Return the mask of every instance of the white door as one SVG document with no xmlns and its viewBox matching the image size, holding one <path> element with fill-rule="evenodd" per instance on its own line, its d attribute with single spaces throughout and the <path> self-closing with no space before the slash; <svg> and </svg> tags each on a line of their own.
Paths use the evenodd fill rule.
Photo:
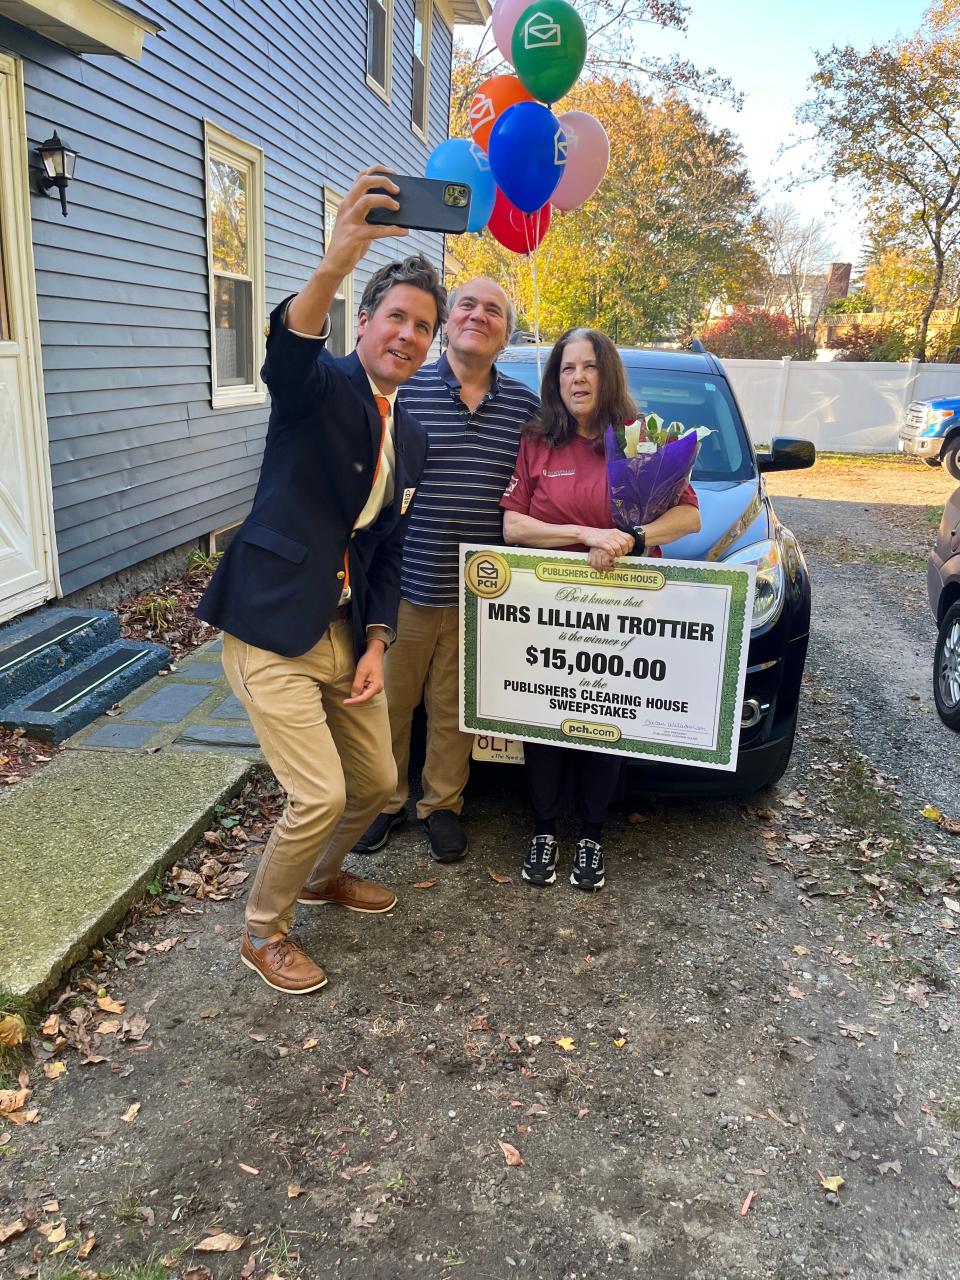
<svg viewBox="0 0 960 1280">
<path fill-rule="evenodd" d="M 46 450 L 29 211 L 26 144 L 21 81 L 17 62 L 0 52 L 0 622 L 43 602 L 55 593 L 55 571 L 50 530 L 49 471 Z"/>
</svg>

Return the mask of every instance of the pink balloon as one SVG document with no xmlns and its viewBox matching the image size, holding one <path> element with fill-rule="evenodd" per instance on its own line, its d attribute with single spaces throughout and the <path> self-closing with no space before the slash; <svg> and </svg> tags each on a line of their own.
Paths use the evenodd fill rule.
<svg viewBox="0 0 960 1280">
<path fill-rule="evenodd" d="M 531 5 L 531 0 L 496 0 L 492 16 L 492 26 L 494 37 L 500 51 L 508 63 L 512 63 L 512 36 L 520 15 Z"/>
<path fill-rule="evenodd" d="M 562 177 L 551 198 L 551 204 L 560 211 L 573 211 L 586 202 L 598 188 L 607 170 L 610 152 L 609 141 L 603 125 L 592 115 L 578 111 L 568 111 L 559 116 L 558 121 L 566 138 L 567 158 Z"/>
</svg>

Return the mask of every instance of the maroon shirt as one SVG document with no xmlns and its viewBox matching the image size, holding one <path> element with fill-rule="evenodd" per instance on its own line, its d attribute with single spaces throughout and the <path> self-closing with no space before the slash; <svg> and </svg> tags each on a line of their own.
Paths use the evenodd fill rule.
<svg viewBox="0 0 960 1280">
<path fill-rule="evenodd" d="M 576 435 L 565 444 L 554 447 L 542 438 L 523 435 L 514 472 L 499 505 L 549 524 L 569 524 L 600 528 L 613 528 L 605 457 L 584 437 Z M 696 493 L 688 483 L 678 502 L 699 507 Z M 558 549 L 585 553 L 589 548 L 582 544 L 572 544 Z M 647 547 L 644 555 L 661 556 L 659 547 Z"/>
</svg>

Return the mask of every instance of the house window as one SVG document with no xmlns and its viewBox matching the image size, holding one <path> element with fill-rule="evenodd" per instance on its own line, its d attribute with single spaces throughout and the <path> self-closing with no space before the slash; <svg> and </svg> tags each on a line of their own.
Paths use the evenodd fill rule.
<svg viewBox="0 0 960 1280">
<path fill-rule="evenodd" d="M 391 53 L 393 17 L 393 0 L 367 0 L 367 44 L 366 63 L 367 83 L 382 96 L 389 101 L 392 57 Z"/>
<path fill-rule="evenodd" d="M 415 0 L 414 11 L 414 36 L 412 70 L 412 110 L 411 117 L 413 129 L 425 140 L 428 132 L 430 43 L 431 39 L 432 0 Z"/>
<path fill-rule="evenodd" d="M 331 331 L 325 346 L 332 355 L 343 356 L 352 351 L 355 345 L 355 331 L 353 297 L 353 277 L 352 273 L 341 282 L 329 312 Z M 337 213 L 342 202 L 342 196 L 328 188 L 324 188 L 324 253 L 330 243 Z"/>
<path fill-rule="evenodd" d="M 263 236 L 263 154 L 260 149 L 207 123 L 205 127 L 206 161 L 206 200 L 212 365 L 212 402 L 215 408 L 262 402 L 266 397 L 259 373 L 263 360 L 264 271 Z"/>
</svg>

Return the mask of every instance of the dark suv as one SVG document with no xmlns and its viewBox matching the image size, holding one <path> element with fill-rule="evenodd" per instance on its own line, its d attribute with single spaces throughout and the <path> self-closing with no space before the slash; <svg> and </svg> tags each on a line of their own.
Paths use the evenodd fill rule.
<svg viewBox="0 0 960 1280">
<path fill-rule="evenodd" d="M 666 421 L 713 428 L 702 444 L 692 477 L 701 507 L 702 531 L 669 545 L 669 557 L 757 565 L 756 594 L 741 721 L 740 746 L 736 773 L 643 761 L 631 764 L 629 785 L 636 789 L 664 792 L 746 794 L 780 780 L 789 762 L 796 728 L 799 694 L 809 636 L 811 593 L 806 563 L 796 538 L 778 519 L 765 490 L 762 472 L 810 467 L 817 457 L 812 442 L 775 437 L 768 452 L 755 453 L 722 364 L 708 353 L 621 349 L 634 401 L 643 413 L 656 413 Z M 540 390 L 536 351 L 528 347 L 510 347 L 497 360 L 505 372 Z"/>
<path fill-rule="evenodd" d="M 951 729 L 960 730 L 960 488 L 958 488 L 945 505 L 936 540 L 928 560 L 928 595 L 938 626 L 938 636 L 935 650 L 933 683 L 936 707 L 942 721 Z"/>
</svg>

